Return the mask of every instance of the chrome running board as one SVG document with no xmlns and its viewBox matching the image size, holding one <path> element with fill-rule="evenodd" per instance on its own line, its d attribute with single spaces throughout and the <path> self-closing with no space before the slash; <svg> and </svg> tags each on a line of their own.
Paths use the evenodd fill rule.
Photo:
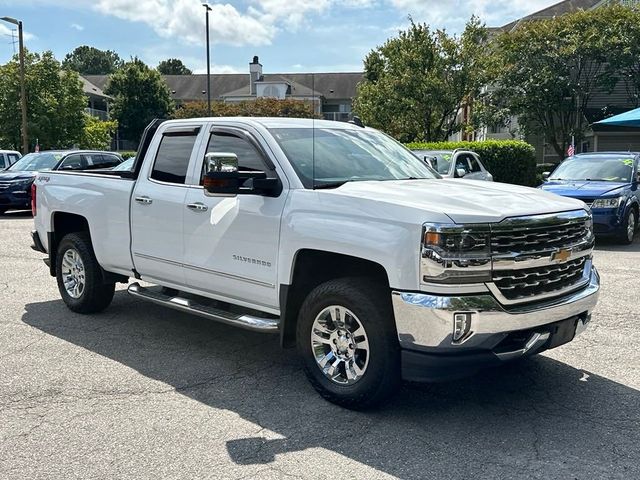
<svg viewBox="0 0 640 480">
<path fill-rule="evenodd" d="M 141 287 L 138 283 L 133 283 L 128 288 L 128 292 L 135 297 L 174 309 L 230 325 L 253 331 L 269 333 L 274 333 L 278 331 L 280 321 L 276 318 L 266 318 L 226 311 L 215 307 L 199 303 L 197 301 L 179 296 L 168 295 L 150 288 Z"/>
</svg>

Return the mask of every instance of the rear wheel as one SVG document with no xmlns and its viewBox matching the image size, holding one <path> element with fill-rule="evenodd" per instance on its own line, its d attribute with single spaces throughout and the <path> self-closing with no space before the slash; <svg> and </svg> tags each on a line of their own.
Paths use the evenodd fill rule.
<svg viewBox="0 0 640 480">
<path fill-rule="evenodd" d="M 297 327 L 297 346 L 308 378 L 316 390 L 327 400 L 347 408 L 360 409 L 376 406 L 388 398 L 395 392 L 400 381 L 400 364 L 399 347 L 395 330 L 388 289 L 382 288 L 367 279 L 347 278 L 329 281 L 315 288 L 305 300 L 300 311 Z"/>
<path fill-rule="evenodd" d="M 111 303 L 115 289 L 115 283 L 104 283 L 101 270 L 94 253 L 89 235 L 83 231 L 66 235 L 59 244 L 56 259 L 56 271 L 58 287 L 63 300 L 69 309 L 75 312 L 86 314 L 102 311 Z"/>
<path fill-rule="evenodd" d="M 619 238 L 621 244 L 632 244 L 637 229 L 638 219 L 638 215 L 635 208 L 630 208 L 625 215 L 625 219 L 622 226 L 622 231 Z"/>
</svg>

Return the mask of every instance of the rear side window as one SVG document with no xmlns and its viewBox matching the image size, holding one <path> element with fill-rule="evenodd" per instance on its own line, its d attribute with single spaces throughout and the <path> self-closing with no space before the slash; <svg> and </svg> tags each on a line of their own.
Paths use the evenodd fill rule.
<svg viewBox="0 0 640 480">
<path fill-rule="evenodd" d="M 177 184 L 184 184 L 186 179 L 190 159 L 197 135 L 189 134 L 191 135 L 164 135 L 161 141 L 151 174 L 151 178 L 158 181 Z"/>
<path fill-rule="evenodd" d="M 115 166 L 120 163 L 119 157 L 114 155 L 97 153 L 85 154 L 85 159 L 87 160 L 88 168 L 93 169 L 110 168 Z"/>
</svg>

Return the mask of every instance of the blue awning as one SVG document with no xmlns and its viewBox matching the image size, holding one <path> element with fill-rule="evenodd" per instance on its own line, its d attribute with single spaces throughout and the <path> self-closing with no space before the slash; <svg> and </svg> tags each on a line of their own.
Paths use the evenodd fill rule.
<svg viewBox="0 0 640 480">
<path fill-rule="evenodd" d="M 640 127 L 640 108 L 638 108 L 621 114 L 613 116 L 594 123 L 597 125 L 624 126 L 629 127 Z"/>
</svg>

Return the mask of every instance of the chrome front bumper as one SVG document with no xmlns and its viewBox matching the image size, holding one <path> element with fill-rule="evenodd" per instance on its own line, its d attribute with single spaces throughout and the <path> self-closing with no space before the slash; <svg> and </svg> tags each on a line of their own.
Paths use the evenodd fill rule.
<svg viewBox="0 0 640 480">
<path fill-rule="evenodd" d="M 403 349 L 433 354 L 462 354 L 481 351 L 489 352 L 512 332 L 528 330 L 576 317 L 578 318 L 576 334 L 580 333 L 586 325 L 597 302 L 600 285 L 598 272 L 593 267 L 589 284 L 581 289 L 562 297 L 530 305 L 504 308 L 491 294 L 479 294 L 455 296 L 432 295 L 424 293 L 392 291 L 392 301 L 400 345 Z M 472 313 L 470 333 L 460 343 L 453 342 L 453 313 Z M 501 353 L 511 354 L 502 356 L 494 351 L 496 358 L 509 359 L 529 353 L 523 348 Z M 535 350 L 543 347 L 539 337 L 535 337 Z M 531 331 L 532 338 L 536 331 Z"/>
</svg>

